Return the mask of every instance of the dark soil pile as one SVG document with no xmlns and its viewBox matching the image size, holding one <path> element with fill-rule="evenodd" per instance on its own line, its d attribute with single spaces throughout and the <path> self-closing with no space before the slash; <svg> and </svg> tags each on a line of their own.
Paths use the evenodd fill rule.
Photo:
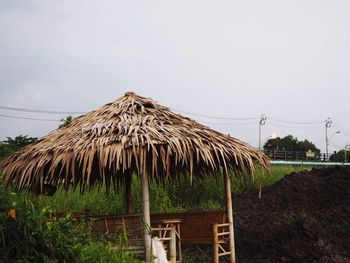
<svg viewBox="0 0 350 263">
<path fill-rule="evenodd" d="M 257 193 L 247 193 L 234 197 L 235 225 L 235 235 L 238 263 L 266 262 L 350 262 L 350 168 L 336 167 L 334 168 L 325 168 L 291 174 L 272 186 L 263 189 L 262 196 L 259 201 Z"/>
</svg>

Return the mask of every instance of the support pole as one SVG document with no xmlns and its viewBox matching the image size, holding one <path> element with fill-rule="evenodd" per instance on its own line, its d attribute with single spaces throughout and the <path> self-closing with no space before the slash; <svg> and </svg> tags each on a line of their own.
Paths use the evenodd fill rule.
<svg viewBox="0 0 350 263">
<path fill-rule="evenodd" d="M 170 237 L 170 262 L 172 263 L 176 263 L 176 232 L 175 225 L 173 225 L 171 226 Z"/>
<path fill-rule="evenodd" d="M 131 189 L 132 175 L 131 171 L 127 171 L 125 175 L 125 193 L 126 207 L 126 211 L 129 215 L 130 214 L 133 212 L 133 202 L 132 198 Z"/>
<path fill-rule="evenodd" d="M 213 256 L 213 260 L 212 258 L 213 263 L 219 263 L 219 258 L 218 253 L 219 255 L 218 240 L 218 228 L 217 223 L 214 223 L 212 226 L 212 244 Z"/>
<path fill-rule="evenodd" d="M 141 174 L 141 178 L 142 196 L 143 209 L 142 210 L 143 214 L 144 226 L 144 236 L 145 250 L 146 262 L 151 262 L 151 238 L 150 229 L 151 225 L 150 218 L 150 213 L 149 192 L 148 178 L 147 173 L 145 168 L 145 172 Z"/>
<path fill-rule="evenodd" d="M 262 114 L 259 121 L 259 150 L 262 150 L 262 126 L 266 124 L 267 116 L 266 118 L 265 114 Z"/>
<path fill-rule="evenodd" d="M 231 191 L 231 187 L 230 178 L 227 172 L 225 172 L 224 177 L 225 186 L 226 202 L 226 210 L 228 218 L 229 228 L 230 250 L 231 254 L 230 255 L 230 263 L 234 263 L 236 262 L 235 255 L 234 233 L 233 214 L 232 204 Z"/>
<path fill-rule="evenodd" d="M 326 143 L 326 154 L 325 161 L 329 161 L 329 156 L 328 149 L 329 145 L 328 132 L 328 128 L 330 128 L 332 124 L 332 120 L 328 117 L 325 121 L 325 127 Z"/>
<path fill-rule="evenodd" d="M 328 161 L 328 155 L 329 157 L 328 150 L 329 145 L 328 136 L 328 128 L 326 123 L 325 135 L 326 133 L 326 158 Z"/>
</svg>

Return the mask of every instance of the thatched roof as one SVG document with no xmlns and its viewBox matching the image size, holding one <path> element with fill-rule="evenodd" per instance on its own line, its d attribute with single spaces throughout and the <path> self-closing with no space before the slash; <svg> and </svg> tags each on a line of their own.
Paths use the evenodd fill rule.
<svg viewBox="0 0 350 263">
<path fill-rule="evenodd" d="M 45 184 L 56 185 L 62 183 L 67 186 L 74 185 L 90 186 L 100 182 L 108 186 L 118 184 L 123 181 L 123 174 L 130 171 L 140 173 L 147 171 L 149 175 L 156 179 L 172 178 L 181 175 L 196 175 L 203 176 L 209 173 L 216 175 L 223 171 L 234 170 L 236 174 L 246 171 L 254 173 L 256 164 L 268 168 L 268 160 L 266 156 L 248 144 L 236 139 L 213 130 L 193 120 L 175 113 L 168 108 L 158 104 L 153 100 L 128 92 L 122 97 L 111 103 L 107 104 L 101 108 L 76 118 L 67 127 L 59 128 L 36 142 L 24 148 L 0 163 L 0 169 L 4 174 L 4 183 L 7 187 L 12 182 L 16 189 L 20 190 L 24 187 L 39 187 Z"/>
</svg>

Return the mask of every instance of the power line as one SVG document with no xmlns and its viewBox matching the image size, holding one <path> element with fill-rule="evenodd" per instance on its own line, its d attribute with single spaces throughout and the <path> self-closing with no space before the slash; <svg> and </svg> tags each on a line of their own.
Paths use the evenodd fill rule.
<svg viewBox="0 0 350 263">
<path fill-rule="evenodd" d="M 36 118 L 26 117 L 16 116 L 6 115 L 0 114 L 0 117 L 10 118 L 17 119 L 31 120 L 40 121 L 48 121 L 55 122 L 59 122 L 62 120 L 50 119 Z"/>
<path fill-rule="evenodd" d="M 5 106 L 0 105 L 0 109 L 23 112 L 37 113 L 52 114 L 62 114 L 73 115 L 84 114 L 87 112 L 77 111 L 69 111 L 41 109 L 23 108 L 19 107 Z M 288 126 L 274 123 L 274 122 L 281 123 L 300 125 L 309 125 L 322 124 L 325 122 L 301 122 L 291 121 L 273 118 L 268 117 L 269 124 L 273 126 L 281 127 L 286 128 L 300 129 L 304 129 L 321 128 L 321 125 L 304 127 Z M 209 119 L 226 120 L 236 121 L 249 120 L 259 120 L 259 118 L 253 117 L 238 117 L 218 116 L 208 115 L 199 113 L 195 113 L 181 110 L 174 108 L 169 108 L 180 113 L 196 116 Z M 235 126 L 246 125 L 254 125 L 258 123 L 252 122 L 237 123 L 225 122 L 214 122 L 202 120 L 197 121 L 208 124 L 219 125 Z M 0 114 L 0 117 L 29 120 L 42 121 L 51 121 L 58 122 L 61 120 L 40 118 L 26 117 L 7 115 Z M 350 132 L 345 129 L 339 125 L 336 125 L 340 127 L 342 131 L 345 136 L 350 137 Z"/>
<path fill-rule="evenodd" d="M 36 113 L 57 114 L 73 114 L 71 115 L 84 114 L 88 112 L 74 111 L 62 111 L 46 110 L 26 108 L 8 106 L 4 106 L 0 105 L 0 109 L 2 109 L 14 111 L 27 112 Z M 173 108 L 169 108 L 171 109 L 178 112 L 195 116 L 213 119 L 232 120 L 256 120 L 259 118 L 253 117 L 228 117 L 216 116 L 201 114 L 184 111 L 177 109 Z"/>
<path fill-rule="evenodd" d="M 44 110 L 35 109 L 23 108 L 16 107 L 4 106 L 0 106 L 0 109 L 2 109 L 14 111 L 26 112 L 37 113 L 55 114 L 70 114 L 75 115 L 80 114 L 84 114 L 87 112 L 82 112 L 66 111 L 62 111 Z"/>
<path fill-rule="evenodd" d="M 230 120 L 257 120 L 260 118 L 252 117 L 229 117 L 217 116 L 202 114 L 194 113 L 177 109 L 173 108 L 169 108 L 180 113 L 201 117 L 213 119 Z"/>
<path fill-rule="evenodd" d="M 272 123 L 269 123 L 269 125 L 279 127 L 285 128 L 300 129 L 313 129 L 320 128 L 324 127 L 322 125 L 314 126 L 303 127 L 297 126 L 299 127 L 293 126 L 289 126 Z"/>
<path fill-rule="evenodd" d="M 268 119 L 276 122 L 278 122 L 291 124 L 304 125 L 308 125 L 321 124 L 325 122 L 321 121 L 323 122 L 297 122 L 282 120 L 268 117 L 270 118 Z"/>
<path fill-rule="evenodd" d="M 10 118 L 19 119 L 29 120 L 42 121 L 48 121 L 59 122 L 62 120 L 52 119 L 36 118 L 28 117 L 14 116 L 10 115 L 6 115 L 0 114 L 0 117 Z M 199 121 L 199 122 L 207 124 L 223 125 L 227 125 L 231 126 L 231 125 L 235 126 L 246 125 L 256 125 L 256 123 L 255 122 L 245 123 L 227 123 L 215 122 Z"/>
<path fill-rule="evenodd" d="M 231 126 L 231 125 L 235 126 L 248 125 L 254 125 L 258 124 L 255 122 L 239 123 L 229 123 L 213 122 L 204 121 L 196 120 L 199 122 L 207 124 L 222 125 L 226 125 Z"/>
<path fill-rule="evenodd" d="M 34 113 L 57 114 L 69 114 L 73 115 L 84 114 L 87 112 L 79 111 L 62 111 L 42 109 L 36 109 L 16 107 L 8 106 L 4 106 L 0 105 L 0 109 L 2 109 L 14 111 L 27 112 Z M 229 120 L 237 121 L 240 120 L 257 120 L 260 118 L 252 117 L 229 117 L 208 115 L 199 113 L 195 113 L 174 108 L 169 108 L 180 113 L 186 114 L 194 116 L 212 119 Z M 297 122 L 278 119 L 268 117 L 269 121 L 273 121 L 283 123 L 293 124 L 300 125 L 307 125 L 320 124 L 324 122 Z M 234 124 L 228 123 L 212 123 L 210 124 L 227 125 L 232 125 Z M 239 124 L 236 125 L 249 125 L 241 123 Z M 253 123 L 249 123 L 250 126 Z"/>
</svg>

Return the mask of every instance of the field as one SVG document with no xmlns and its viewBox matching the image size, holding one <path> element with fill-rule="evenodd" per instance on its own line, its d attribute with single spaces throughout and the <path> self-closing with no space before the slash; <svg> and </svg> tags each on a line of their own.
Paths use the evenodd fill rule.
<svg viewBox="0 0 350 263">
<path fill-rule="evenodd" d="M 187 178 L 182 178 L 178 181 L 158 185 L 152 181 L 150 185 L 151 207 L 151 212 L 171 212 L 184 211 L 193 209 L 206 210 L 224 208 L 224 184 L 222 178 L 217 179 L 209 177 L 204 180 L 197 180 L 194 178 L 192 186 Z M 34 202 L 40 207 L 49 207 L 56 211 L 82 211 L 88 209 L 94 214 L 112 214 L 125 212 L 125 195 L 123 187 L 116 191 L 111 190 L 107 193 L 105 188 L 95 187 L 81 195 L 78 188 L 76 191 L 69 190 L 67 193 L 64 189 L 59 189 L 55 195 L 50 197 L 46 196 L 39 196 Z M 261 186 L 268 186 L 278 181 L 286 175 L 293 171 L 300 171 L 308 168 L 300 166 L 273 166 L 271 170 L 271 176 L 265 172 L 263 177 L 260 171 L 253 179 L 250 175 L 243 178 L 234 178 L 232 185 L 233 194 L 237 194 L 259 188 Z M 134 212 L 141 212 L 141 191 L 139 179 L 134 175 L 132 185 L 132 193 L 134 200 Z"/>
<path fill-rule="evenodd" d="M 237 262 L 349 262 L 350 258 L 344 251 L 349 251 L 349 223 L 350 214 L 346 204 L 350 204 L 349 170 L 338 168 L 315 170 L 310 168 L 293 166 L 273 166 L 270 175 L 263 176 L 259 174 L 255 177 L 235 178 L 232 183 L 235 218 Z M 70 224 L 69 212 L 89 209 L 93 215 L 124 213 L 125 209 L 123 187 L 116 191 L 95 187 L 81 195 L 78 188 L 76 191 L 59 189 L 53 197 L 43 196 L 35 197 L 25 192 L 17 194 L 2 190 L 0 200 L 4 205 L 0 225 L 0 241 L 5 249 L 12 237 L 8 229 L 13 223 L 7 214 L 10 207 L 14 208 L 18 214 L 17 221 L 22 220 L 28 228 L 44 234 L 39 240 L 30 240 L 30 235 L 17 234 L 22 236 L 27 246 L 33 242 L 44 242 L 56 247 L 51 254 L 42 256 L 44 262 L 60 262 L 54 260 L 59 254 L 61 258 L 70 258 L 70 262 L 82 262 L 81 255 L 85 255 L 84 262 L 118 262 L 139 262 L 118 250 L 114 251 L 116 246 L 104 240 L 93 240 L 85 233 Z M 152 182 L 150 188 L 152 212 L 172 212 L 192 210 L 224 209 L 224 190 L 222 178 L 216 179 L 209 177 L 203 180 L 194 180 L 191 186 L 186 177 L 174 182 L 159 185 Z M 197 250 L 191 247 L 185 249 L 184 258 L 187 263 L 209 261 Z M 132 186 L 135 212 L 140 212 L 140 183 L 134 175 Z M 59 220 L 49 217 L 50 212 L 67 211 L 67 216 Z M 16 249 L 10 253 L 24 253 L 17 248 L 23 245 L 23 239 L 14 242 Z M 210 247 L 201 248 L 210 256 Z M 258 199 L 260 185 L 262 189 L 262 199 Z M 123 240 L 119 239 L 114 242 L 122 246 Z M 7 252 L 2 247 L 0 252 Z M 32 248 L 36 249 L 37 245 L 33 244 Z M 53 235 L 52 228 L 56 231 Z"/>
</svg>

